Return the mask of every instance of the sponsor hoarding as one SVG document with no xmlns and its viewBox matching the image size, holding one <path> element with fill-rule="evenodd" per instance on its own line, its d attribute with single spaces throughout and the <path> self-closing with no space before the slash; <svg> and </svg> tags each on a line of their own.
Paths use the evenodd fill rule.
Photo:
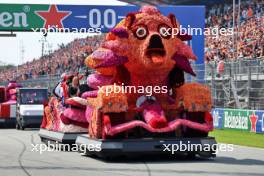
<svg viewBox="0 0 264 176">
<path fill-rule="evenodd" d="M 211 113 L 213 117 L 214 127 L 218 129 L 234 129 L 239 130 L 248 131 L 256 133 L 264 133 L 264 111 L 262 110 L 252 110 L 234 109 L 214 108 Z"/>
<path fill-rule="evenodd" d="M 224 109 L 223 127 L 224 128 L 235 129 L 248 131 L 250 128 L 249 115 L 249 111 L 245 110 L 237 109 Z"/>
</svg>

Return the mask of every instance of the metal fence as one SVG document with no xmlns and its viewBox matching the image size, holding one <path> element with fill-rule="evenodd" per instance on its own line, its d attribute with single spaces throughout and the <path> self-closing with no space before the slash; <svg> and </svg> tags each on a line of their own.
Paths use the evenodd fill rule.
<svg viewBox="0 0 264 176">
<path fill-rule="evenodd" d="M 201 70 L 200 71 L 205 73 L 205 82 L 211 89 L 214 103 L 215 107 L 236 108 L 259 109 L 264 109 L 264 58 L 259 59 L 246 59 L 233 61 L 229 61 L 224 63 L 224 70 L 221 74 L 217 70 L 218 63 L 214 62 L 209 63 L 204 66 L 205 71 Z"/>
<path fill-rule="evenodd" d="M 264 58 L 260 59 L 246 59 L 233 61 L 229 61 L 224 63 L 224 70 L 221 74 L 217 70 L 218 62 L 211 62 L 207 64 L 197 65 L 192 65 L 197 75 L 196 78 L 186 74 L 185 76 L 186 82 L 199 82 L 207 85 L 210 87 L 214 104 L 215 107 L 224 108 L 240 108 L 264 110 Z M 60 79 L 60 75 L 48 75 L 46 76 L 39 77 L 36 79 L 30 79 L 19 82 L 25 87 L 48 87 L 50 92 Z M 5 85 L 8 83 L 3 81 L 0 85 Z M 84 78 L 83 81 L 87 81 Z"/>
</svg>

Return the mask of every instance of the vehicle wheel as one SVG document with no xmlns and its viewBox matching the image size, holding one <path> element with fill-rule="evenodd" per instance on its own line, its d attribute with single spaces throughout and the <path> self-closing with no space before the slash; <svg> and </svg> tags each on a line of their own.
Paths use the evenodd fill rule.
<svg viewBox="0 0 264 176">
<path fill-rule="evenodd" d="M 26 128 L 23 126 L 22 125 L 20 129 L 23 130 Z"/>
<path fill-rule="evenodd" d="M 17 122 L 16 124 L 16 129 L 19 130 L 20 130 L 20 126 Z"/>
</svg>

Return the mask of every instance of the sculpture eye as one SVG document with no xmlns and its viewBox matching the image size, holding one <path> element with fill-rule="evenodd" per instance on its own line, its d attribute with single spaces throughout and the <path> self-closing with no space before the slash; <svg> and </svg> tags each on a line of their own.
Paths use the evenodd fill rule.
<svg viewBox="0 0 264 176">
<path fill-rule="evenodd" d="M 159 32 L 162 37 L 166 39 L 170 38 L 171 34 L 171 28 L 168 26 L 164 24 L 162 25 L 160 25 L 158 29 Z"/>
<path fill-rule="evenodd" d="M 134 34 L 138 39 L 142 39 L 146 38 L 146 37 L 148 34 L 148 30 L 146 26 L 140 26 L 134 30 Z"/>
</svg>

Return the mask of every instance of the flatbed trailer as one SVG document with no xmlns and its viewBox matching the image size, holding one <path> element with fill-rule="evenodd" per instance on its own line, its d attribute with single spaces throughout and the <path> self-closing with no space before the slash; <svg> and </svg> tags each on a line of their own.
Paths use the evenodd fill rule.
<svg viewBox="0 0 264 176">
<path fill-rule="evenodd" d="M 84 134 L 85 133 L 73 132 L 60 132 L 50 131 L 46 129 L 41 128 L 39 132 L 39 135 L 42 142 L 46 144 L 51 143 L 56 144 L 54 143 L 64 144 L 68 144 L 72 145 L 75 144 L 77 136 Z"/>
</svg>

